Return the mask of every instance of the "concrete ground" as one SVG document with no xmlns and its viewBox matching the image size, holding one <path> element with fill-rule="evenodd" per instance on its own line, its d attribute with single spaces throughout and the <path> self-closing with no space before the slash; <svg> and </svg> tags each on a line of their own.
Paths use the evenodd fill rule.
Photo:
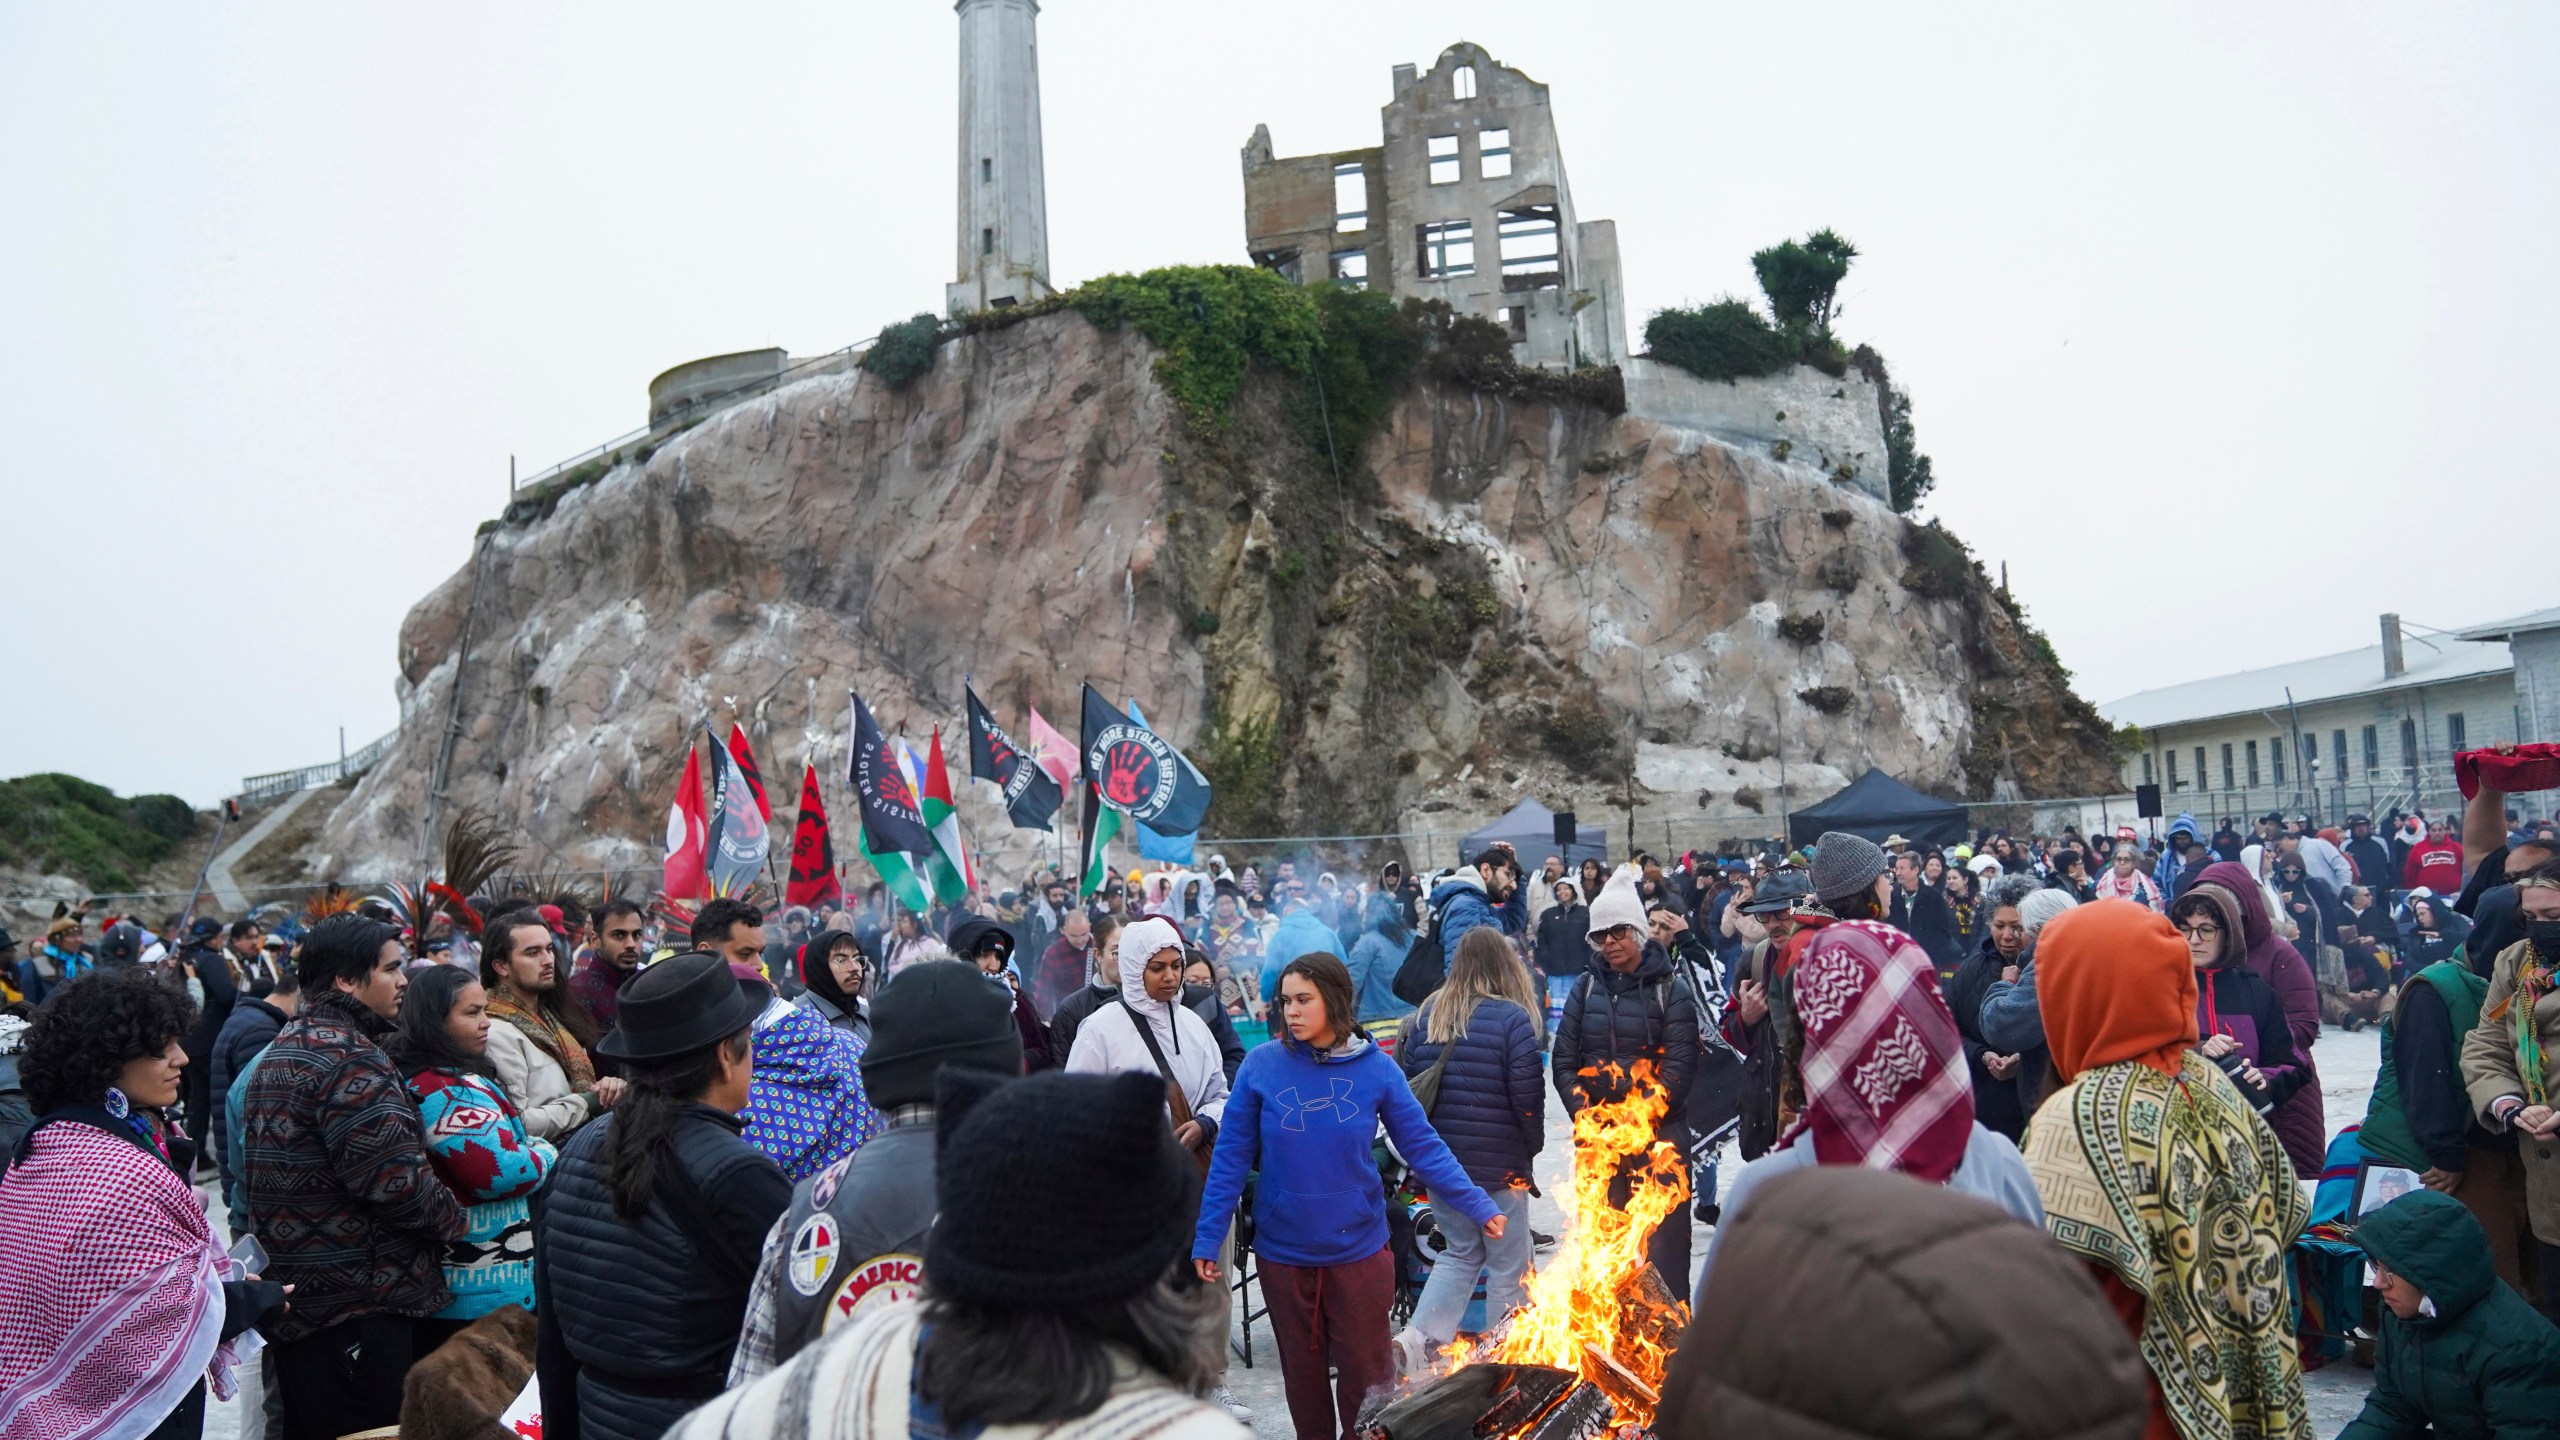
<svg viewBox="0 0 2560 1440">
<path fill-rule="evenodd" d="M 2351 1034 L 2334 1029 L 2325 1030 L 2314 1052 L 2322 1075 L 2330 1131 L 2360 1122 L 2379 1062 L 2379 1038 L 2372 1030 Z M 1259 1440 L 1290 1440 L 1294 1435 L 1281 1389 L 1279 1370 L 1267 1323 L 1256 1321 L 1251 1330 L 1253 1364 L 1232 1363 L 1228 1379 L 1236 1396 L 1254 1411 L 1250 1427 Z M 2316 1436 L 2334 1436 L 2354 1417 L 2371 1383 L 2370 1372 L 2343 1361 L 2305 1376 Z M 1547 1143 L 1534 1168 L 1542 1194 L 1531 1199 L 1532 1228 L 1553 1235 L 1562 1229 L 1561 1215 L 1551 1197 L 1562 1189 L 1569 1158 L 1569 1131 L 1561 1106 L 1550 1093 L 1547 1121 Z M 208 1404 L 207 1440 L 237 1440 L 240 1428 L 237 1402 Z M 1702 1255 L 1713 1228 L 1699 1224 L 1694 1234 L 1693 1253 Z M 1248 1290 L 1254 1310 L 1262 1308 L 1257 1290 Z M 213 1207 L 217 1230 L 222 1226 L 219 1204 Z"/>
</svg>

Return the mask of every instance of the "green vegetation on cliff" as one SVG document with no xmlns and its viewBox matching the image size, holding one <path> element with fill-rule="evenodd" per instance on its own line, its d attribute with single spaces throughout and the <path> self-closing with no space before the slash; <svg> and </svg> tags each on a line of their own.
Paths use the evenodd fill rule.
<svg viewBox="0 0 2560 1440">
<path fill-rule="evenodd" d="M 0 782 L 0 862 L 27 869 L 71 875 L 103 890 L 127 889 L 193 831 L 197 816 L 182 798 L 163 794 L 122 798 L 102 786 L 65 774 L 43 773 Z"/>
</svg>

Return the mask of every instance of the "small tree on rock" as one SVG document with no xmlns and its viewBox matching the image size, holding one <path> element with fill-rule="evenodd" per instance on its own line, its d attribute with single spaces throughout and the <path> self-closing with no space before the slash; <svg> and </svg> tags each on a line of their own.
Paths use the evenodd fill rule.
<svg viewBox="0 0 2560 1440">
<path fill-rule="evenodd" d="M 1853 245 L 1826 227 L 1798 241 L 1790 240 L 1753 254 L 1753 268 L 1779 327 L 1801 337 L 1831 341 L 1831 324 L 1837 313 L 1837 292 L 1858 252 Z"/>
</svg>

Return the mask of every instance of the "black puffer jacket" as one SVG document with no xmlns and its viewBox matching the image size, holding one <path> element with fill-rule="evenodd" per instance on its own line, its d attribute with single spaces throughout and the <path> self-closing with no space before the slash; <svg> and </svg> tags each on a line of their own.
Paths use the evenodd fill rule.
<svg viewBox="0 0 2560 1440">
<path fill-rule="evenodd" d="M 2000 954 L 1987 931 L 1947 983 L 1944 996 L 1956 1019 L 1968 1064 L 1978 1123 L 2014 1142 L 2022 1135 L 2028 1112 L 2019 1087 L 2023 1065 L 2007 1079 L 1993 1078 L 1983 1058 L 1994 1051 L 1982 1034 L 1980 1016 L 1984 997 L 2011 959 Z M 2017 960 L 2026 959 L 2023 949 Z"/>
<path fill-rule="evenodd" d="M 1672 1103 L 1661 1128 L 1667 1133 L 1679 1129 L 1686 1091 L 1698 1061 L 1700 1013 L 1695 993 L 1676 974 L 1669 956 L 1660 946 L 1648 941 L 1636 971 L 1624 975 L 1597 963 L 1568 995 L 1553 1043 L 1553 1081 L 1569 1113 L 1578 1112 L 1584 1104 L 1621 1097 L 1626 1085 L 1602 1072 L 1586 1077 L 1580 1073 L 1587 1067 L 1619 1066 L 1621 1074 L 1636 1060 L 1650 1060 Z"/>
<path fill-rule="evenodd" d="M 773 1161 L 744 1141 L 740 1118 L 697 1103 L 680 1114 L 672 1133 L 672 1149 L 706 1208 L 717 1243 L 698 1249 L 695 1225 L 679 1224 L 672 1183 L 661 1173 L 642 1225 L 628 1228 L 614 1214 L 603 1160 L 616 1117 L 610 1114 L 580 1130 L 563 1149 L 537 1226 L 536 1279 L 547 1434 L 577 1440 L 657 1440 L 678 1419 L 723 1389 L 763 1237 L 790 1204 L 793 1188 Z M 565 1430 L 554 1419 L 563 1395 L 571 1397 Z"/>
<path fill-rule="evenodd" d="M 1490 1191 L 1531 1179 L 1530 1162 L 1542 1147 L 1544 1102 L 1540 1038 L 1536 1021 L 1518 1005 L 1503 999 L 1480 1000 L 1454 1047 L 1429 1116 L 1432 1126 L 1474 1182 Z M 1447 1048 L 1424 1038 L 1438 997 L 1426 1002 L 1405 1029 L 1397 1061 L 1409 1080 L 1426 1072 Z"/>
<path fill-rule="evenodd" d="M 1537 926 L 1534 947 L 1538 970 L 1547 978 L 1572 978 L 1584 972 L 1591 964 L 1587 906 L 1579 901 L 1569 905 L 1553 905 L 1541 916 Z"/>
<path fill-rule="evenodd" d="M 239 1166 L 228 1153 L 227 1092 L 243 1068 L 279 1034 L 287 1016 L 267 1000 L 243 994 L 223 1024 L 210 1050 L 210 1093 L 208 1142 L 221 1166 L 226 1203 L 237 1187 Z"/>
</svg>

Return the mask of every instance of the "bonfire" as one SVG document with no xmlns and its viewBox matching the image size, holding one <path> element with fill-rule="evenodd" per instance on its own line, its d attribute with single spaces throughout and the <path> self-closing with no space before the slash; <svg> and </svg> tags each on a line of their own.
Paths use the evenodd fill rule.
<svg viewBox="0 0 2560 1440">
<path fill-rule="evenodd" d="M 1433 1375 L 1377 1412 L 1365 1430 L 1380 1440 L 1429 1440 L 1443 1433 L 1520 1440 L 1646 1433 L 1659 1404 L 1662 1382 L 1689 1315 L 1646 1258 L 1647 1243 L 1661 1223 L 1684 1223 L 1689 1189 L 1676 1146 L 1655 1136 L 1670 1103 L 1647 1061 L 1630 1066 L 1626 1099 L 1585 1107 L 1574 1119 L 1571 1176 L 1559 1199 L 1566 1223 L 1552 1262 L 1529 1278 L 1527 1303 L 1492 1334 L 1447 1346 Z M 1624 1204 L 1611 1203 L 1614 1184 L 1629 1186 Z"/>
</svg>

